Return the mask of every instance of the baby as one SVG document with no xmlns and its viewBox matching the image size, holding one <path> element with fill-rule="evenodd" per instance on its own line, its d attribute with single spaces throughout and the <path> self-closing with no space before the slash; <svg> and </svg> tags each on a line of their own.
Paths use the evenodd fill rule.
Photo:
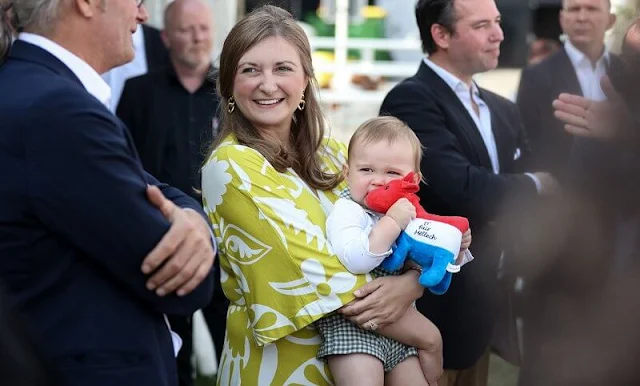
<svg viewBox="0 0 640 386">
<path fill-rule="evenodd" d="M 422 147 L 414 132 L 402 122 L 392 117 L 378 117 L 369 120 L 360 126 L 352 136 L 348 150 L 348 163 L 344 167 L 344 174 L 349 188 L 343 192 L 327 220 L 327 237 L 335 253 L 347 269 L 355 274 L 370 273 L 379 276 L 398 274 L 378 267 L 386 257 L 390 255 L 396 239 L 416 215 L 416 210 L 410 202 L 402 197 L 384 215 L 368 210 L 364 203 L 367 193 L 395 179 L 401 179 L 411 172 L 415 172 L 416 184 L 421 179 L 420 166 Z M 404 382 L 411 377 L 411 385 L 435 385 L 442 372 L 442 343 L 439 329 L 412 306 L 397 322 L 379 328 L 374 320 L 368 322 L 365 330 L 352 323 L 338 313 L 330 314 L 315 323 L 324 340 L 318 352 L 318 357 L 327 360 L 332 374 L 337 385 L 383 385 L 387 374 L 402 370 Z M 468 231 L 463 237 L 460 260 L 472 239 Z"/>
</svg>

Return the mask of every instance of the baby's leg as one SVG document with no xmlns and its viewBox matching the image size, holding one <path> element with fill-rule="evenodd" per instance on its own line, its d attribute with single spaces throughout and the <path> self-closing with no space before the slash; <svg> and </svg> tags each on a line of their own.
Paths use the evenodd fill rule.
<svg viewBox="0 0 640 386">
<path fill-rule="evenodd" d="M 404 344 L 415 347 L 419 350 L 419 360 L 424 376 L 430 384 L 441 376 L 442 372 L 442 341 L 440 333 L 437 327 L 428 319 L 413 307 L 410 307 L 402 317 L 394 323 L 383 327 L 378 330 L 379 333 Z"/>
<path fill-rule="evenodd" d="M 418 360 L 415 356 L 411 356 L 400 363 L 385 375 L 385 386 L 404 386 L 408 385 L 415 386 L 437 386 L 437 381 L 430 382 L 426 382 L 423 372 L 420 368 L 420 364 Z"/>
<path fill-rule="evenodd" d="M 356 386 L 360 385 L 365 386 L 384 386 L 385 379 L 383 363 L 377 358 L 371 355 L 365 354 L 349 354 L 345 355 L 332 355 L 327 358 L 328 364 L 336 386 Z"/>
</svg>

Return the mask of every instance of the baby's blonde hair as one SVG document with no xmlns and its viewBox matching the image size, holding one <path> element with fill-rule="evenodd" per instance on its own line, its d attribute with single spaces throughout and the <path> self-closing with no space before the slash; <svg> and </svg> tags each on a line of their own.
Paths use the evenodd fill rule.
<svg viewBox="0 0 640 386">
<path fill-rule="evenodd" d="M 350 159 L 355 147 L 379 142 L 383 140 L 392 143 L 401 138 L 407 139 L 411 145 L 415 160 L 415 172 L 420 173 L 420 164 L 423 153 L 423 147 L 416 135 L 410 127 L 400 120 L 391 116 L 379 116 L 366 121 L 359 126 L 351 137 L 348 147 L 348 158 Z"/>
</svg>

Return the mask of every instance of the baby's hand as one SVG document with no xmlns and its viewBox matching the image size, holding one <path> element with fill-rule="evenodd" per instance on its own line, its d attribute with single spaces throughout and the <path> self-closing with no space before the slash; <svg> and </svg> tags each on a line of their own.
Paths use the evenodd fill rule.
<svg viewBox="0 0 640 386">
<path fill-rule="evenodd" d="M 462 236 L 461 244 L 460 248 L 460 252 L 463 252 L 470 247 L 472 240 L 471 229 L 469 228 Z"/>
<path fill-rule="evenodd" d="M 401 198 L 392 205 L 387 212 L 385 216 L 391 217 L 398 225 L 403 231 L 407 226 L 411 220 L 416 218 L 416 210 L 414 206 L 405 198 Z"/>
<path fill-rule="evenodd" d="M 456 265 L 461 265 L 464 261 L 465 255 L 465 251 L 470 247 L 472 240 L 471 231 L 469 228 L 463 235 L 462 237 L 460 249 L 459 254 L 456 260 Z"/>
</svg>

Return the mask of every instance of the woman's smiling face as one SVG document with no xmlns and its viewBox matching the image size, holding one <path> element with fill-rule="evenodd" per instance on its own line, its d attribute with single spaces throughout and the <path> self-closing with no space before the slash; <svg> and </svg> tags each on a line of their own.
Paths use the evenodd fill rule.
<svg viewBox="0 0 640 386">
<path fill-rule="evenodd" d="M 275 135 L 290 130 L 293 115 L 301 100 L 307 84 L 307 79 L 296 47 L 277 35 L 263 40 L 252 47 L 241 57 L 238 63 L 233 86 L 233 96 L 238 107 L 245 117 L 257 128 L 262 132 Z"/>
</svg>

